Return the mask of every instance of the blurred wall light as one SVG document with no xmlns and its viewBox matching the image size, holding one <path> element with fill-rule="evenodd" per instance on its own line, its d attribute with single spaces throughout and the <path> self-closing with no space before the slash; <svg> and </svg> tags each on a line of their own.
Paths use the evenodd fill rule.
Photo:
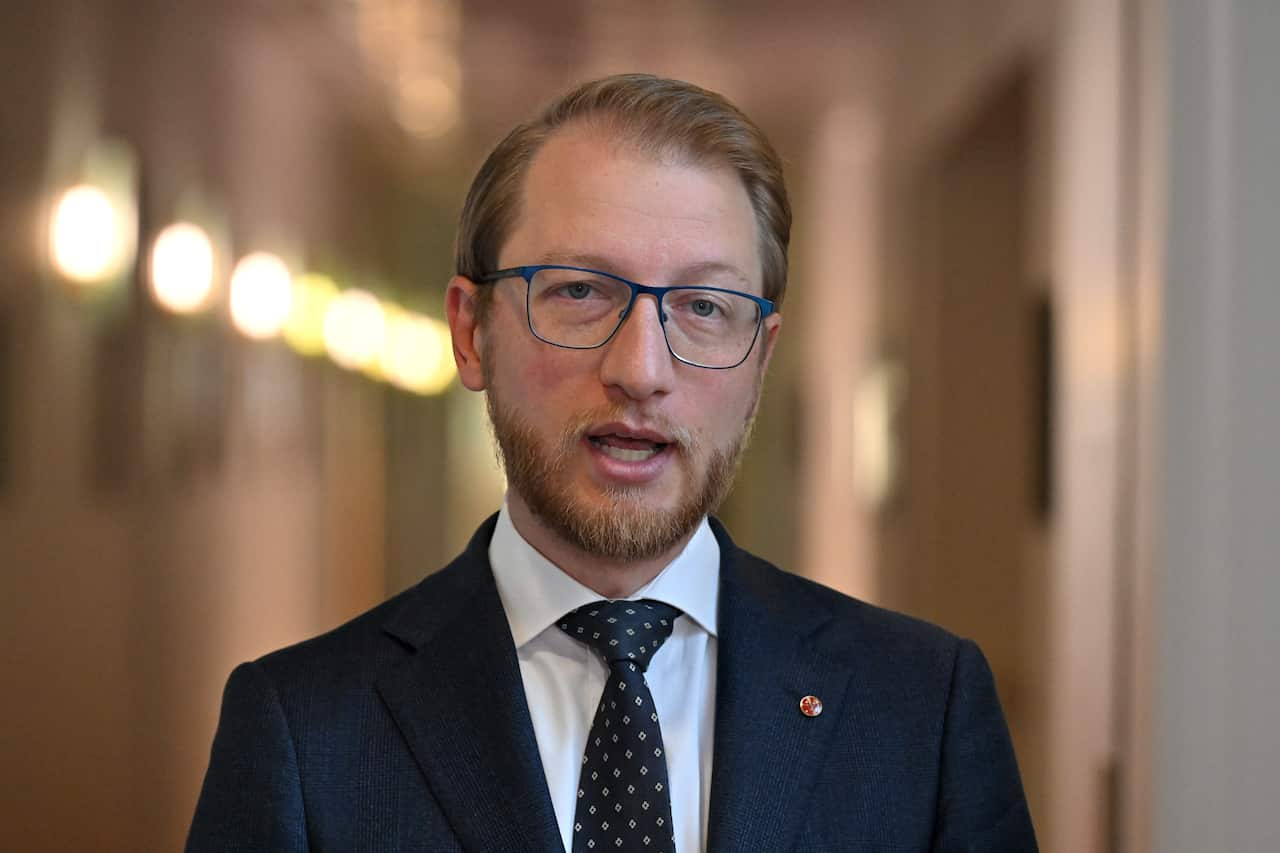
<svg viewBox="0 0 1280 853">
<path fill-rule="evenodd" d="M 906 375 L 902 366 L 881 360 L 864 376 L 855 389 L 853 418 L 854 430 L 853 455 L 853 481 L 857 492 L 868 507 L 877 510 L 883 507 L 896 490 L 900 474 L 898 425 L 906 391 Z"/>
<path fill-rule="evenodd" d="M 400 123 L 410 134 L 423 139 L 434 139 L 445 135 L 458 123 L 460 112 L 456 88 L 442 77 L 430 72 L 415 72 L 401 75 L 397 91 L 396 110 Z"/>
<path fill-rule="evenodd" d="M 107 191 L 93 185 L 81 184 L 66 190 L 56 202 L 50 222 L 50 258 L 56 270 L 67 279 L 85 285 L 103 284 L 121 275 L 133 258 L 135 228 L 126 204 L 113 200 Z"/>
<path fill-rule="evenodd" d="M 207 233 L 197 225 L 182 221 L 168 226 L 156 236 L 151 255 L 150 268 L 152 294 L 161 306 L 174 313 L 187 314 L 197 312 L 208 306 L 213 293 L 215 264 L 213 243 Z"/>
<path fill-rule="evenodd" d="M 450 351 L 448 327 L 439 320 L 413 312 L 397 310 L 389 313 L 387 343 L 383 358 L 383 369 L 387 378 L 398 387 L 417 394 L 430 395 L 442 393 L 456 374 L 456 367 Z"/>
<path fill-rule="evenodd" d="M 324 328 L 326 315 L 332 301 L 337 297 L 338 288 L 331 278 L 317 274 L 309 273 L 295 277 L 292 283 L 289 315 L 283 329 L 284 340 L 296 351 L 306 356 L 318 356 L 325 352 Z"/>
<path fill-rule="evenodd" d="M 346 369 L 379 371 L 386 340 L 386 317 L 383 307 L 375 296 L 363 290 L 353 289 L 342 292 L 328 304 L 323 323 L 323 337 L 325 349 L 334 362 Z"/>
<path fill-rule="evenodd" d="M 362 47 L 373 61 L 386 61 L 385 53 L 387 49 L 402 46 L 407 48 L 422 39 L 456 42 L 461 34 L 462 18 L 459 0 L 356 0 L 356 32 Z"/>
<path fill-rule="evenodd" d="M 357 0 L 355 30 L 364 56 L 376 75 L 383 81 L 396 119 L 407 133 L 425 141 L 442 137 L 458 125 L 461 114 L 460 90 L 462 73 L 457 56 L 462 14 L 458 0 Z"/>
<path fill-rule="evenodd" d="M 237 263 L 230 280 L 229 308 L 233 324 L 243 335 L 256 340 L 265 340 L 280 334 L 290 317 L 293 299 L 293 283 L 289 269 L 283 260 L 270 253 L 258 252 L 247 255 Z"/>
</svg>

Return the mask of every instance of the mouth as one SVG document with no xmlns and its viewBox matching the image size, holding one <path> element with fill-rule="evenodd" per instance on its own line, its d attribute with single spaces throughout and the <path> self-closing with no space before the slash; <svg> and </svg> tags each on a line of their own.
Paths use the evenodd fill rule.
<svg viewBox="0 0 1280 853">
<path fill-rule="evenodd" d="M 652 431 L 632 428 L 619 424 L 609 424 L 590 431 L 586 436 L 588 443 L 594 448 L 609 458 L 626 463 L 640 463 L 652 459 L 673 446 L 673 442 L 669 437 Z"/>
</svg>

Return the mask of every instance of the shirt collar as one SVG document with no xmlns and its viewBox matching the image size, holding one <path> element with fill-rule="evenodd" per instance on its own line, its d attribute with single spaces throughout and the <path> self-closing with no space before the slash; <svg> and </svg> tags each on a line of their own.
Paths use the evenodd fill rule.
<svg viewBox="0 0 1280 853">
<path fill-rule="evenodd" d="M 548 628 L 569 611 L 601 599 L 600 595 L 572 578 L 532 547 L 513 526 L 504 501 L 489 547 L 489 558 L 501 601 L 507 616 L 516 648 L 520 648 Z M 720 554 L 718 542 L 704 518 L 683 550 L 650 582 L 628 598 L 633 599 L 650 598 L 675 606 L 713 637 L 717 635 Z"/>
</svg>

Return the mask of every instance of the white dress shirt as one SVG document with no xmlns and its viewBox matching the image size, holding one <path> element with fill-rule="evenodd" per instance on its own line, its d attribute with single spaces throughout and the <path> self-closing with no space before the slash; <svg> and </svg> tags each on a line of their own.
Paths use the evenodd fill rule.
<svg viewBox="0 0 1280 853">
<path fill-rule="evenodd" d="M 489 549 L 490 562 L 513 637 L 537 743 L 565 850 L 572 851 L 574 818 L 582 757 L 608 669 L 592 649 L 562 632 L 554 623 L 569 611 L 604 598 L 564 573 L 527 543 L 513 526 L 504 503 Z M 653 657 L 645 675 L 653 695 L 666 752 L 677 852 L 688 853 L 705 850 L 711 775 L 717 653 L 717 625 L 720 553 L 718 544 L 705 518 L 683 551 L 631 599 L 652 598 L 679 608 L 685 615 L 675 621 L 672 636 Z"/>
</svg>

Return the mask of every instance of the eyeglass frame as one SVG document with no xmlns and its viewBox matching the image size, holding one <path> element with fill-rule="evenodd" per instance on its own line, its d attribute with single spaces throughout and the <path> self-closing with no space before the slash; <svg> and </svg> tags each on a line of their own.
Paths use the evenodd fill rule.
<svg viewBox="0 0 1280 853">
<path fill-rule="evenodd" d="M 629 318 L 639 296 L 645 294 L 654 296 L 665 343 L 671 356 L 681 363 L 702 369 L 717 370 L 734 369 L 746 361 L 753 350 L 765 318 L 774 313 L 775 307 L 773 300 L 736 290 L 704 285 L 681 285 L 662 287 L 641 284 L 608 272 L 574 266 L 554 264 L 541 264 L 506 268 L 483 274 L 472 280 L 477 284 L 493 284 L 501 280 L 518 277 L 526 281 L 526 322 L 533 337 L 552 346 L 575 350 L 588 350 L 601 348 L 608 344 Z M 628 285 L 631 295 L 613 331 L 600 343 L 588 346 L 567 345 L 549 340 L 538 333 L 532 322 L 531 309 L 532 277 L 542 270 L 561 270 L 587 273 L 604 277 Z M 716 366 L 701 364 L 682 357 L 672 348 L 667 332 L 665 312 L 661 304 L 667 292 L 689 290 L 716 292 L 744 297 L 755 303 L 760 311 L 751 341 L 741 359 L 732 365 Z"/>
</svg>

